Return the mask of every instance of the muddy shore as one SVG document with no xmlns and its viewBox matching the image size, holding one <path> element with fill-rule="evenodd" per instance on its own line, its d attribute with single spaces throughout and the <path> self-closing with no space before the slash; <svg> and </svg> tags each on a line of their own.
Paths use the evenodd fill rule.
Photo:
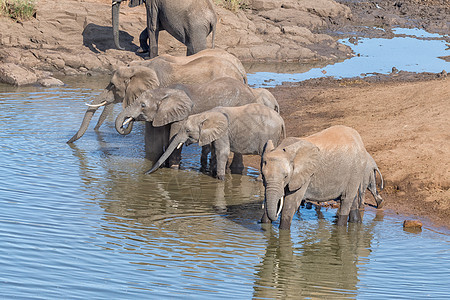
<svg viewBox="0 0 450 300">
<path fill-rule="evenodd" d="M 368 150 L 376 160 L 386 180 L 386 188 L 383 194 L 386 200 L 386 209 L 429 220 L 439 226 L 450 228 L 450 156 L 449 113 L 450 85 L 448 77 L 438 74 L 408 74 L 401 72 L 392 75 L 341 80 L 319 79 L 286 85 L 270 89 L 277 99 L 290 136 L 308 135 L 335 124 L 350 125 L 360 132 Z M 450 33 L 450 2 L 446 0 L 363 1 L 300 1 L 255 0 L 250 2 L 249 9 L 232 12 L 220 7 L 216 8 L 219 18 L 216 36 L 216 46 L 234 54 L 242 60 L 250 62 L 263 61 L 313 62 L 327 64 L 354 56 L 350 48 L 337 42 L 339 38 L 390 37 L 394 26 L 422 28 L 430 32 L 444 34 Z M 126 51 L 114 50 L 112 38 L 110 0 L 63 0 L 59 2 L 40 0 L 37 7 L 37 18 L 20 23 L 0 16 L 0 66 L 15 66 L 34 76 L 31 81 L 60 74 L 69 75 L 111 73 L 116 67 L 144 58 L 134 52 L 138 47 L 138 35 L 145 25 L 145 10 L 141 7 L 131 9 L 124 5 L 121 14 L 121 40 Z M 183 56 L 185 47 L 164 32 L 160 39 L 160 52 Z M 250 157 L 245 160 L 251 165 L 257 165 L 255 158 Z"/>
</svg>

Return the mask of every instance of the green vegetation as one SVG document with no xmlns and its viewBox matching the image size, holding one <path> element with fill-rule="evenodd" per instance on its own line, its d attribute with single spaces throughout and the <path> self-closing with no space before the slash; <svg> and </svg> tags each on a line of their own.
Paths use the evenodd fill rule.
<svg viewBox="0 0 450 300">
<path fill-rule="evenodd" d="M 248 7 L 248 0 L 215 0 L 215 3 L 232 11 L 238 11 L 239 9 L 243 9 Z"/>
<path fill-rule="evenodd" d="M 31 18 L 35 15 L 36 10 L 35 8 L 37 0 L 0 0 L 0 15 L 7 16 L 16 20 L 21 21 L 27 20 Z"/>
</svg>

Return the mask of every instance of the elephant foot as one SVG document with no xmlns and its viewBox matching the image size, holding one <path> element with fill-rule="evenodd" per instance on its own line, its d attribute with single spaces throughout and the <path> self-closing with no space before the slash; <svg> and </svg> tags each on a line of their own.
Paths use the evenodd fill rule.
<svg viewBox="0 0 450 300">
<path fill-rule="evenodd" d="M 355 209 L 350 211 L 349 218 L 348 222 L 353 223 L 361 223 L 362 221 L 361 215 L 359 209 Z"/>
<path fill-rule="evenodd" d="M 377 205 L 377 209 L 379 209 L 383 208 L 384 204 L 384 200 L 379 196 L 377 196 L 376 201 Z"/>
<path fill-rule="evenodd" d="M 347 226 L 347 224 L 349 216 L 347 215 L 338 215 L 337 218 L 336 225 L 339 226 Z"/>
<path fill-rule="evenodd" d="M 260 221 L 260 223 L 271 223 L 271 221 L 268 217 L 266 212 L 265 211 Z"/>
<path fill-rule="evenodd" d="M 225 181 L 223 180 L 225 180 L 225 175 L 218 175 L 215 177 L 219 180 Z"/>
</svg>

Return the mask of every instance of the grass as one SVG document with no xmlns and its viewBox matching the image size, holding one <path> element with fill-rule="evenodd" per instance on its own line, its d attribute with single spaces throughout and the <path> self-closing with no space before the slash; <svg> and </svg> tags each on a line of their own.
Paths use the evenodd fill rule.
<svg viewBox="0 0 450 300">
<path fill-rule="evenodd" d="M 229 10 L 237 12 L 239 9 L 243 9 L 248 7 L 248 0 L 215 0 L 215 3 L 224 7 Z"/>
<path fill-rule="evenodd" d="M 24 21 L 30 19 L 35 16 L 36 8 L 36 0 L 0 0 L 0 15 L 6 16 L 19 21 Z"/>
</svg>

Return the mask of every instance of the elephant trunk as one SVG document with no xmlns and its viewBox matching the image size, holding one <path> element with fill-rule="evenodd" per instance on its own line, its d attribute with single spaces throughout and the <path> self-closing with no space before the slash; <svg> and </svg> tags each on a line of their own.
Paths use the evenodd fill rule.
<svg viewBox="0 0 450 300">
<path fill-rule="evenodd" d="M 265 194 L 265 206 L 267 214 L 267 215 L 271 221 L 276 221 L 283 207 L 284 201 L 284 195 L 283 191 L 284 190 L 279 187 L 271 185 L 267 186 L 266 185 Z"/>
<path fill-rule="evenodd" d="M 126 135 L 130 133 L 132 130 L 134 121 L 137 116 L 137 115 L 133 113 L 134 106 L 130 106 L 126 108 L 117 116 L 115 123 L 115 127 L 118 133 L 122 135 Z"/>
<path fill-rule="evenodd" d="M 175 150 L 175 149 L 179 149 L 187 139 L 178 134 L 174 137 L 172 141 L 169 145 L 166 150 L 163 154 L 153 166 L 151 169 L 146 172 L 146 174 L 150 174 L 157 170 L 170 156 Z"/>
<path fill-rule="evenodd" d="M 78 131 L 71 139 L 66 142 L 68 143 L 72 143 L 82 137 L 86 131 L 93 116 L 99 107 L 112 104 L 112 99 L 113 101 L 114 97 L 111 91 L 108 88 L 103 91 L 101 95 L 100 95 L 90 104 L 88 104 L 89 108 L 87 110 L 85 114 L 81 125 Z"/>
<path fill-rule="evenodd" d="M 119 39 L 119 17 L 120 5 L 122 0 L 113 1 L 112 6 L 112 19 L 113 35 L 114 41 L 116 48 L 120 50 L 124 50 L 124 48 L 120 46 Z"/>
</svg>

